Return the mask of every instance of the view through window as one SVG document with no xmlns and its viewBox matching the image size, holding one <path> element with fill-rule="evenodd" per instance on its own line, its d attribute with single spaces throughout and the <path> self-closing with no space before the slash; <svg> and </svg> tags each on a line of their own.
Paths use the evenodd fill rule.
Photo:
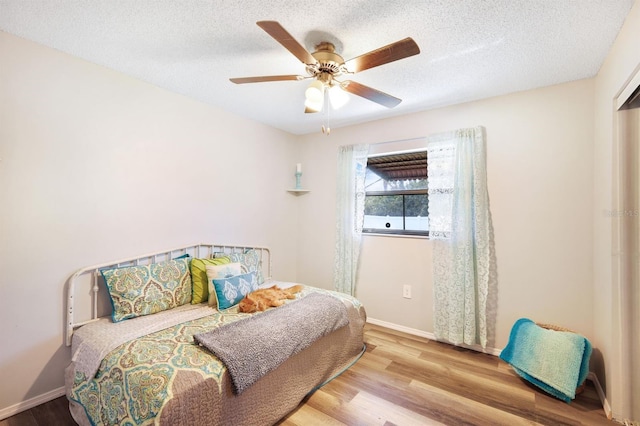
<svg viewBox="0 0 640 426">
<path fill-rule="evenodd" d="M 368 233 L 374 233 L 408 235 L 428 235 L 429 224 L 428 211 L 427 178 L 427 150 L 370 156 L 368 159 L 365 181 L 365 206 L 363 232 Z"/>
</svg>

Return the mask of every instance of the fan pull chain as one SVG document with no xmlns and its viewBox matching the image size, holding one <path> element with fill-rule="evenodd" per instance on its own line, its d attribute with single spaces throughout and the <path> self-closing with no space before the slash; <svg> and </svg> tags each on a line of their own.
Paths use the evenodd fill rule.
<svg viewBox="0 0 640 426">
<path fill-rule="evenodd" d="M 326 126 L 323 124 L 321 128 L 323 134 L 329 136 L 331 130 L 329 126 L 330 112 L 329 92 L 327 88 L 325 86 L 324 93 L 323 101 L 325 105 L 323 109 L 325 113 L 325 120 Z"/>
</svg>

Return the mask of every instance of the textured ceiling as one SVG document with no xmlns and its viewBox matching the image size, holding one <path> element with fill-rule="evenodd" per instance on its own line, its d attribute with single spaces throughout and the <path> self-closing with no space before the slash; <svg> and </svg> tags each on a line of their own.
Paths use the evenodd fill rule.
<svg viewBox="0 0 640 426">
<path fill-rule="evenodd" d="M 228 81 L 230 77 L 289 74 L 305 74 L 305 68 L 294 56 L 255 24 L 261 20 L 276 20 L 310 52 L 319 41 L 332 41 L 345 60 L 407 37 L 412 37 L 421 49 L 419 55 L 357 73 L 349 78 L 402 99 L 401 104 L 391 110 L 351 94 L 348 105 L 330 112 L 331 128 L 453 104 L 595 76 L 635 0 L 335 0 L 331 2 L 310 1 L 136 0 L 0 0 L 0 30 L 37 42 L 238 114 L 296 134 L 318 132 L 325 118 L 322 113 L 304 114 L 304 92 L 310 81 L 288 81 L 236 85 Z"/>
</svg>

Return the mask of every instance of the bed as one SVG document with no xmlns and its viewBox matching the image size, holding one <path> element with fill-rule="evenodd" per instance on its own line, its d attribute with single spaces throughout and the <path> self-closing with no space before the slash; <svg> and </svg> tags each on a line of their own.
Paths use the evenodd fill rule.
<svg viewBox="0 0 640 426">
<path fill-rule="evenodd" d="M 360 302 L 351 296 L 327 290 L 306 286 L 283 306 L 252 314 L 240 313 L 236 305 L 225 306 L 223 292 L 236 277 L 208 280 L 211 299 L 218 298 L 212 306 L 196 288 L 197 269 L 189 268 L 196 262 L 212 262 L 216 259 L 231 259 L 231 264 L 242 263 L 242 275 L 253 279 L 241 282 L 266 287 L 274 285 L 285 288 L 293 284 L 271 279 L 271 253 L 266 247 L 203 244 L 189 246 L 83 268 L 71 276 L 67 282 L 66 341 L 72 348 L 72 360 L 65 373 L 65 385 L 72 415 L 80 425 L 122 424 L 257 425 L 273 424 L 297 407 L 304 397 L 341 373 L 358 360 L 364 351 L 363 332 L 366 314 Z M 152 310 L 136 315 L 140 295 L 129 305 L 120 302 L 119 295 L 131 296 L 131 289 L 119 294 L 114 283 L 118 276 L 148 279 L 150 292 L 171 294 L 173 303 L 158 303 L 155 296 Z M 315 330 L 317 339 L 303 344 L 293 343 L 295 333 L 306 335 Z M 241 366 L 251 357 L 260 361 L 244 373 Z M 206 337 L 221 347 L 219 352 L 208 348 Z M 321 319 L 321 313 L 328 318 L 327 325 L 316 325 Z M 239 358 L 235 365 L 226 358 L 228 354 Z M 271 336 L 261 337 L 262 329 L 271 330 Z M 161 281 L 175 271 L 178 278 Z M 333 311 L 343 316 L 338 320 L 330 318 Z M 184 285 L 189 285 L 190 295 L 184 295 Z M 280 351 L 273 357 L 265 351 Z M 185 265 L 189 265 L 188 278 L 184 273 Z M 282 358 L 279 364 L 270 359 Z M 223 280 L 226 287 L 217 286 Z"/>
</svg>

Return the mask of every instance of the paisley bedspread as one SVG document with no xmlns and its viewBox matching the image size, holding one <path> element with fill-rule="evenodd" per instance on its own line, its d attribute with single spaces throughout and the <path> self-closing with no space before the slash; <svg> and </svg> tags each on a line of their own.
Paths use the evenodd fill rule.
<svg viewBox="0 0 640 426">
<path fill-rule="evenodd" d="M 194 342 L 193 336 L 245 318 L 251 315 L 237 312 L 237 308 L 219 311 L 151 333 L 119 345 L 103 358 L 95 376 L 75 364 L 82 365 L 82 360 L 74 355 L 74 360 L 67 371 L 66 381 L 67 395 L 71 402 L 71 410 L 77 423 L 98 425 L 193 424 L 230 424 L 273 423 L 294 408 L 307 393 L 352 363 L 363 349 L 362 330 L 366 316 L 358 300 L 347 295 L 305 286 L 298 298 L 315 291 L 330 294 L 342 300 L 349 309 L 350 325 L 323 338 L 304 351 L 296 355 L 257 382 L 240 396 L 233 393 L 227 369 L 214 355 Z M 264 411 L 260 407 L 259 401 L 264 401 Z M 310 361 L 315 368 L 309 370 Z M 274 395 L 280 395 L 275 403 Z"/>
</svg>

